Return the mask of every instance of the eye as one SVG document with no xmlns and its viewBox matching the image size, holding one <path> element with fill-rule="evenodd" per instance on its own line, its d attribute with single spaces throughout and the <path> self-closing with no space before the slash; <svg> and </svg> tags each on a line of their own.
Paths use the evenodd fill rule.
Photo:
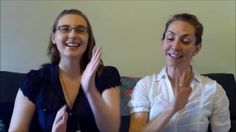
<svg viewBox="0 0 236 132">
<path fill-rule="evenodd" d="M 75 28 L 75 32 L 80 33 L 87 33 L 88 31 L 89 30 L 85 27 L 83 27 L 79 26 Z"/>
<path fill-rule="evenodd" d="M 77 26 L 74 28 L 75 32 L 80 33 L 87 33 L 88 32 L 88 28 L 82 25 L 78 25 L 80 26 Z"/>
<path fill-rule="evenodd" d="M 171 34 L 167 34 L 165 38 L 165 39 L 169 41 L 173 41 L 175 38 L 173 37 L 175 36 Z"/>
<path fill-rule="evenodd" d="M 69 33 L 71 31 L 71 27 L 68 25 L 63 25 L 58 27 L 59 31 L 63 32 L 64 33 Z"/>
<path fill-rule="evenodd" d="M 187 44 L 185 45 L 189 44 L 194 43 L 194 40 L 193 39 L 188 37 L 184 37 L 182 40 L 182 43 Z"/>
</svg>

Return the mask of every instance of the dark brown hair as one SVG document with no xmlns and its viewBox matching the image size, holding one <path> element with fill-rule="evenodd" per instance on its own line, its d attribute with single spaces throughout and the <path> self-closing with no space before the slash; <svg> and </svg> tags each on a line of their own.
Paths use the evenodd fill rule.
<svg viewBox="0 0 236 132">
<path fill-rule="evenodd" d="M 190 24 L 194 27 L 195 31 L 196 42 L 195 43 L 196 45 L 201 44 L 202 40 L 203 28 L 203 26 L 199 21 L 196 16 L 191 14 L 185 13 L 180 13 L 182 14 L 177 14 L 171 17 L 167 22 L 165 26 L 165 28 L 164 32 L 162 36 L 162 40 L 166 39 L 165 38 L 165 35 L 168 28 L 171 23 L 175 21 L 182 21 L 186 22 Z"/>
</svg>

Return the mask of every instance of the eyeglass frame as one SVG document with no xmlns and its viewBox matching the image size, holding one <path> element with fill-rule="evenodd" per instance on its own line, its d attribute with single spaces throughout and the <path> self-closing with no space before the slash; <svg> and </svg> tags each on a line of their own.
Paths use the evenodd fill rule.
<svg viewBox="0 0 236 132">
<path fill-rule="evenodd" d="M 76 33 L 81 34 L 88 33 L 88 28 L 82 25 L 75 26 L 73 27 L 69 25 L 61 25 L 57 27 L 56 30 L 60 31 L 62 33 L 70 33 L 73 29 Z M 67 31 L 64 30 L 64 32 L 62 28 L 63 28 L 63 27 L 66 28 L 70 29 Z"/>
</svg>

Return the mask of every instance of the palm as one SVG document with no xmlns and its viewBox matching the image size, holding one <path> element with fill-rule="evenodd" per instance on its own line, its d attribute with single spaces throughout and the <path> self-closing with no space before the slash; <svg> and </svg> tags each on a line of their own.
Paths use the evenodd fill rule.
<svg viewBox="0 0 236 132">
<path fill-rule="evenodd" d="M 91 60 L 88 64 L 82 75 L 81 80 L 81 85 L 84 91 L 86 92 L 90 90 L 90 88 L 96 87 L 95 86 L 95 78 L 96 72 L 98 68 L 100 62 L 101 54 L 101 49 L 99 48 L 94 48 L 93 50 L 93 54 Z"/>
</svg>

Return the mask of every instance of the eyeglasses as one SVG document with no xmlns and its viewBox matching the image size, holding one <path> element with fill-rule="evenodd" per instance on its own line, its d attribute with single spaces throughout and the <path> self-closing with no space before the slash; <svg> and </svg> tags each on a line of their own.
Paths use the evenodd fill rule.
<svg viewBox="0 0 236 132">
<path fill-rule="evenodd" d="M 69 33 L 74 29 L 75 32 L 79 34 L 83 34 L 88 32 L 88 28 L 81 25 L 74 27 L 69 26 L 71 25 L 60 25 L 62 26 L 58 26 L 57 29 L 58 30 L 63 33 Z"/>
</svg>

